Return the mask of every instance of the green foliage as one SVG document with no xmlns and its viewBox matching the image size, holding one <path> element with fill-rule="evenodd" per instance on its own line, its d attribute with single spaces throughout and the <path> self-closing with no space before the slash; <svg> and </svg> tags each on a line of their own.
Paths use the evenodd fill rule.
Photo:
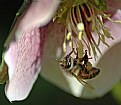
<svg viewBox="0 0 121 105">
<path fill-rule="evenodd" d="M 93 1 L 90 0 L 90 1 L 96 8 L 97 9 L 101 11 L 105 11 L 107 9 L 106 4 L 104 0 L 93 0 L 95 1 L 91 0 Z"/>
<path fill-rule="evenodd" d="M 112 92 L 113 97 L 114 97 L 119 104 L 120 105 L 121 105 L 121 83 L 118 83 L 114 88 Z"/>
</svg>

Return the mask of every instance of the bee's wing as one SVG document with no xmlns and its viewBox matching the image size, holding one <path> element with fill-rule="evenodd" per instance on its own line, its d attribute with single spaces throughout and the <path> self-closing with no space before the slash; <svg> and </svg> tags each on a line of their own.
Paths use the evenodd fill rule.
<svg viewBox="0 0 121 105">
<path fill-rule="evenodd" d="M 74 76 L 82 85 L 87 87 L 91 89 L 95 89 L 95 88 L 86 82 L 85 81 L 74 74 L 73 73 Z"/>
</svg>

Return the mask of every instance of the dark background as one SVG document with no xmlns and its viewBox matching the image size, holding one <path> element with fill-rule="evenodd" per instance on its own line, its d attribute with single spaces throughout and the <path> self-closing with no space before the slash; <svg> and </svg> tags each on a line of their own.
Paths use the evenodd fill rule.
<svg viewBox="0 0 121 105">
<path fill-rule="evenodd" d="M 25 105 L 29 104 L 42 105 L 80 105 L 78 104 L 83 105 L 119 105 L 113 97 L 111 93 L 111 92 L 104 96 L 104 97 L 92 100 L 85 100 L 78 98 L 72 96 L 64 92 L 50 83 L 49 83 L 40 77 L 39 77 L 34 86 L 29 96 L 26 100 L 18 102 L 13 102 L 12 104 L 17 105 Z M 3 51 L 3 46 L 4 42 L 6 39 L 8 35 L 10 27 L 17 11 L 21 5 L 23 1 L 21 0 L 0 0 L 0 58 Z M 8 101 L 5 95 L 4 90 L 4 85 L 0 85 L 0 105 L 10 105 L 11 103 Z"/>
</svg>

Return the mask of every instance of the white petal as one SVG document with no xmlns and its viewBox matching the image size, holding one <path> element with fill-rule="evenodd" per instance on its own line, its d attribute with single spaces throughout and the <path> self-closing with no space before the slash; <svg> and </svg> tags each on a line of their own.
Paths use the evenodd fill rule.
<svg viewBox="0 0 121 105">
<path fill-rule="evenodd" d="M 101 43 L 100 48 L 102 52 L 103 56 L 100 55 L 96 63 L 93 59 L 92 61 L 93 65 L 98 66 L 96 67 L 100 68 L 101 72 L 99 76 L 98 76 L 93 80 L 89 81 L 89 83 L 93 85 L 95 87 L 96 87 L 95 91 L 92 91 L 92 93 L 89 89 L 85 88 L 84 89 L 82 92 L 82 97 L 90 98 L 99 97 L 100 97 L 104 95 L 108 92 L 111 91 L 111 90 L 116 83 L 120 81 L 121 77 L 121 63 L 120 65 L 121 59 L 121 34 L 120 36 L 121 30 L 120 32 L 121 28 L 121 24 L 117 23 L 113 23 L 109 21 L 104 24 L 110 29 L 111 34 L 114 38 L 114 40 L 109 39 L 106 41 L 110 46 L 110 48 L 109 48 L 102 44 Z M 117 10 L 116 14 L 114 15 L 112 19 L 116 19 L 121 20 L 121 10 Z"/>
<path fill-rule="evenodd" d="M 101 43 L 100 48 L 102 52 L 103 55 L 101 56 L 98 52 L 98 59 L 96 61 L 93 59 L 89 61 L 94 65 L 92 66 L 99 68 L 101 71 L 99 75 L 95 78 L 86 82 L 88 83 L 95 88 L 94 90 L 86 87 L 82 88 L 84 89 L 78 88 L 78 92 L 80 93 L 80 97 L 85 98 L 93 98 L 100 97 L 104 95 L 111 90 L 116 83 L 120 81 L 121 77 L 121 71 L 120 73 L 121 67 L 120 63 L 121 61 L 121 55 L 120 57 L 121 51 L 121 36 L 120 34 L 121 24 L 117 23 L 113 23 L 109 21 L 104 24 L 110 29 L 111 34 L 114 38 L 114 40 L 108 39 L 106 39 L 106 41 L 110 46 L 110 48 Z M 117 19 L 121 20 L 121 10 L 118 10 L 116 14 L 113 17 L 113 19 Z M 73 81 L 69 81 L 71 87 L 72 87 Z M 73 89 L 77 89 L 78 83 L 77 84 Z M 75 94 L 71 93 L 76 96 L 79 94 Z M 96 40 L 96 37 L 95 38 Z"/>
<path fill-rule="evenodd" d="M 20 17 L 18 17 L 18 18 L 11 32 L 10 31 L 9 37 L 8 37 L 6 42 L 4 46 L 7 47 L 8 47 L 9 44 L 14 37 L 17 41 L 19 38 L 20 37 L 21 37 L 22 32 L 28 30 L 28 28 L 35 27 L 41 27 L 49 23 L 49 22 L 53 17 L 57 9 L 60 2 L 60 0 L 32 0 L 32 2 L 23 13 L 22 12 Z M 20 8 L 23 9 L 23 8 L 24 7 Z"/>
<path fill-rule="evenodd" d="M 45 40 L 47 40 L 44 47 L 44 53 L 43 57 L 42 68 L 41 75 L 46 79 L 52 83 L 60 87 L 69 92 L 70 92 L 70 89 L 67 81 L 66 80 L 65 76 L 64 76 L 62 71 L 60 70 L 59 65 L 57 61 L 54 59 L 57 58 L 58 60 L 62 55 L 62 45 L 64 37 L 64 27 L 60 24 L 54 23 L 49 24 L 46 28 L 46 33 L 45 33 L 47 36 Z M 56 57 L 54 58 L 52 57 Z"/>
<path fill-rule="evenodd" d="M 45 25 L 51 20 L 57 9 L 60 2 L 60 0 L 33 0 L 32 4 L 30 6 L 22 18 L 23 18 L 21 21 L 20 25 L 19 23 L 19 27 L 23 28 L 21 27 L 26 28 L 31 27 L 31 25 L 34 26 L 39 26 L 41 27 Z"/>
<path fill-rule="evenodd" d="M 110 48 L 107 47 L 103 44 L 100 45 L 100 48 L 102 52 L 103 56 L 102 57 L 99 53 L 99 59 L 98 57 L 97 61 L 91 60 L 89 61 L 92 62 L 93 66 L 98 68 L 102 71 L 101 72 L 96 78 L 86 82 L 88 83 L 94 87 L 96 89 L 91 89 L 86 87 L 82 88 L 84 87 L 75 79 L 74 78 L 63 75 L 62 72 L 60 72 L 58 65 L 50 62 L 49 60 L 50 59 L 51 59 L 48 55 L 47 57 L 50 58 L 48 59 L 46 58 L 46 68 L 44 65 L 44 71 L 42 71 L 42 75 L 47 79 L 65 91 L 66 91 L 72 94 L 77 97 L 90 98 L 100 97 L 104 95 L 111 90 L 116 83 L 121 79 L 121 74 L 120 70 L 121 66 L 120 61 L 121 63 L 121 34 L 121 24 L 117 23 L 113 23 L 108 21 L 105 25 L 110 28 L 112 36 L 114 37 L 114 40 L 108 40 L 105 42 L 109 43 L 110 47 Z M 56 51 L 55 50 L 55 41 L 53 41 L 54 39 L 50 43 L 52 44 L 48 44 L 48 46 L 49 50 L 48 51 Z M 116 14 L 115 14 L 113 18 L 116 19 L 120 19 L 121 21 L 121 12 L 119 9 Z M 49 54 L 53 56 L 52 53 L 48 53 L 47 55 Z M 54 55 L 56 55 L 55 52 L 53 52 Z M 59 33 L 58 31 L 58 35 L 60 35 Z M 46 52 L 44 53 L 47 53 L 47 50 Z M 53 42 L 53 47 L 52 45 Z M 54 36 L 53 38 L 55 38 Z"/>
</svg>

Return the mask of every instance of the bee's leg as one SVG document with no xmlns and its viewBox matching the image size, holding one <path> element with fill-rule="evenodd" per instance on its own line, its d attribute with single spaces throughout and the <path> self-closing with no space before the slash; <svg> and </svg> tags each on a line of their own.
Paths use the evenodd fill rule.
<svg viewBox="0 0 121 105">
<path fill-rule="evenodd" d="M 91 89 L 95 89 L 95 88 L 86 82 L 81 78 L 77 75 L 76 76 L 73 72 L 72 74 L 82 85 L 87 87 Z"/>
<path fill-rule="evenodd" d="M 84 58 L 87 59 L 92 59 L 92 57 L 88 58 L 87 50 L 85 50 L 85 53 Z"/>
<path fill-rule="evenodd" d="M 83 58 L 82 61 L 84 61 L 84 65 L 86 65 L 88 61 L 87 49 L 86 51 L 85 49 L 85 53 Z"/>
<path fill-rule="evenodd" d="M 76 51 L 74 50 L 74 53 L 76 55 L 76 59 L 78 59 L 78 51 L 76 47 Z M 73 48 L 74 49 L 74 48 Z"/>
<path fill-rule="evenodd" d="M 70 56 L 74 51 L 74 55 L 76 53 L 73 47 L 72 50 L 67 56 Z"/>
<path fill-rule="evenodd" d="M 95 89 L 95 88 L 86 82 L 82 79 L 80 81 L 81 84 L 91 89 Z"/>
<path fill-rule="evenodd" d="M 73 52 L 73 49 L 72 51 L 66 56 L 70 56 Z"/>
<path fill-rule="evenodd" d="M 74 47 L 73 50 L 73 51 L 75 55 L 77 55 L 77 51 L 76 52 Z M 75 49 L 77 50 L 77 48 Z"/>
<path fill-rule="evenodd" d="M 72 49 L 72 50 L 76 56 L 76 59 L 80 58 L 78 56 L 78 52 L 77 47 L 75 51 L 75 48 Z"/>
<path fill-rule="evenodd" d="M 78 51 L 76 47 L 77 54 L 76 52 L 76 58 L 78 59 L 79 58 L 78 55 Z"/>
</svg>

